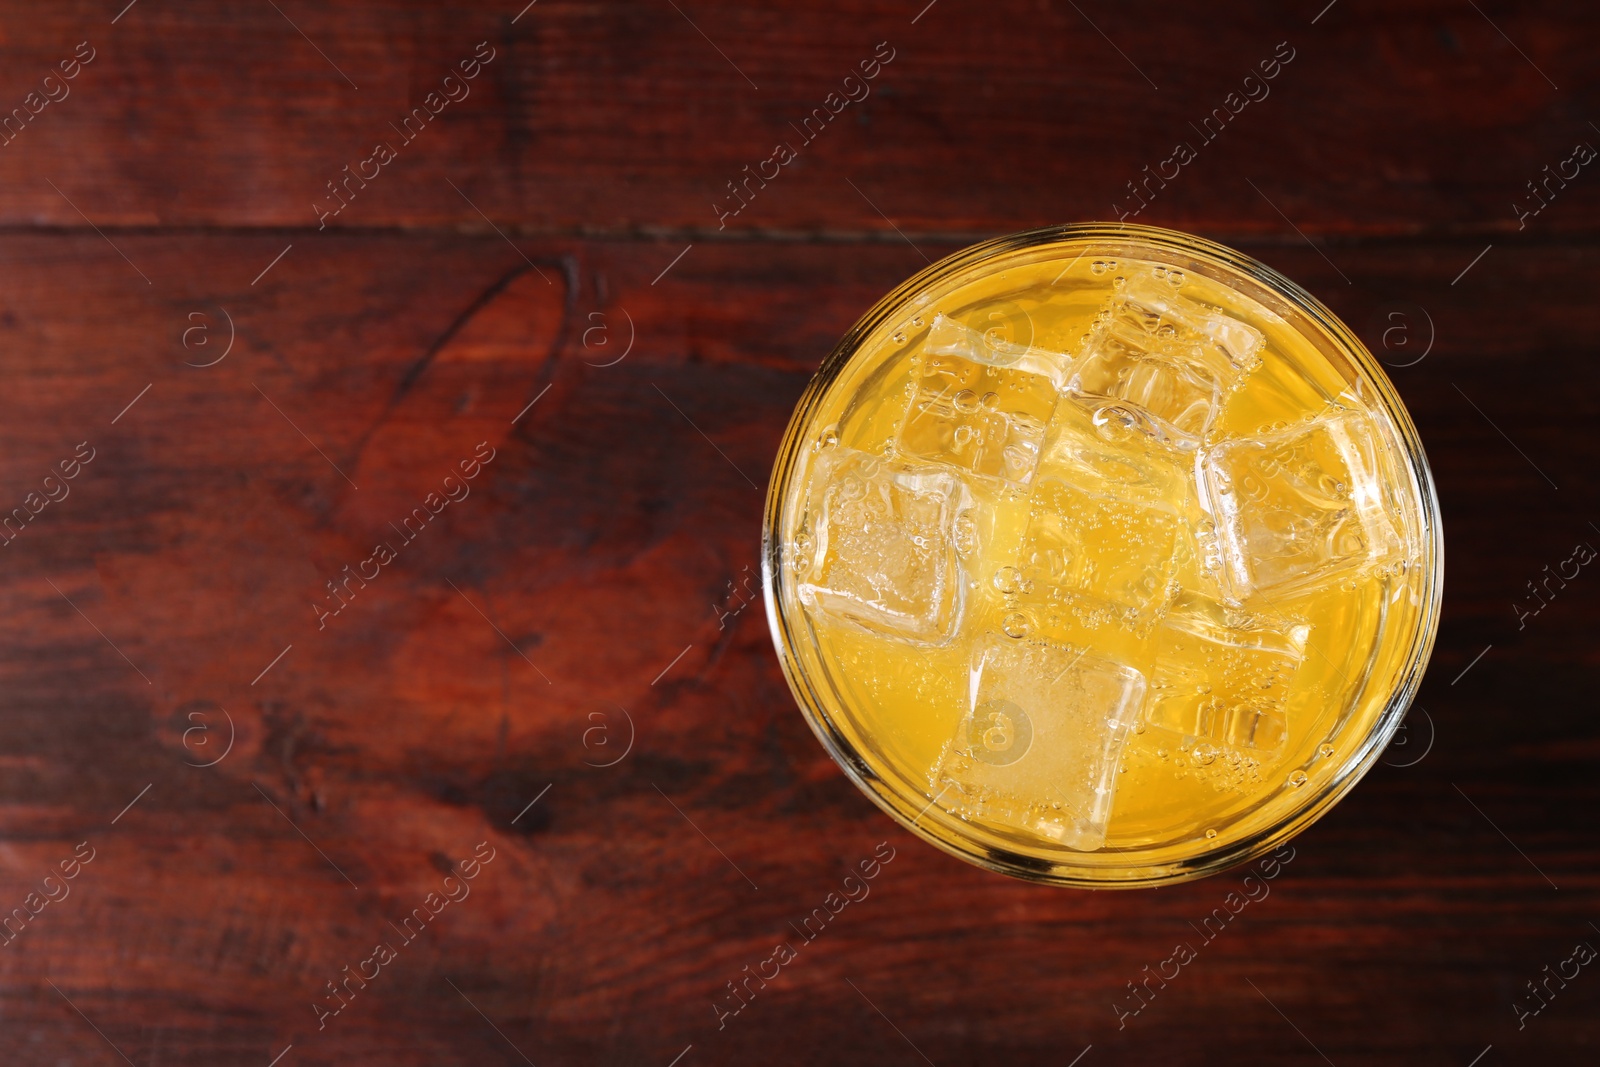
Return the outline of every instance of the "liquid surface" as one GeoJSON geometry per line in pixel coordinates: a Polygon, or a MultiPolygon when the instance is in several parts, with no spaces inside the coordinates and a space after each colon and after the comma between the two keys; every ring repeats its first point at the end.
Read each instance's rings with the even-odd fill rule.
{"type": "Polygon", "coordinates": [[[815,407],[782,512],[783,611],[809,647],[797,650],[834,730],[889,787],[924,801],[930,818],[1021,853],[1052,855],[1167,848],[1198,855],[1282,817],[1308,783],[1337,772],[1383,709],[1416,631],[1424,577],[1421,505],[1392,420],[1360,372],[1218,277],[1126,256],[1110,260],[1067,247],[924,298],[905,319],[870,333],[815,407]]]}

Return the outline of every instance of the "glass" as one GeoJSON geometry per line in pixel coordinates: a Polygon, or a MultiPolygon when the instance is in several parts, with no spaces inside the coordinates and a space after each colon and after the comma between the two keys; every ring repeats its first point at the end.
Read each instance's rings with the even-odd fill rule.
{"type": "Polygon", "coordinates": [[[1069,225],[979,243],[926,269],[881,300],[833,349],[799,402],[775,461],[764,522],[763,571],[769,622],[787,679],[813,731],[855,784],[906,828],[968,862],[1033,881],[1098,888],[1152,885],[1204,876],[1262,855],[1304,828],[1353,787],[1389,742],[1420,682],[1437,631],[1443,547],[1436,495],[1417,433],[1391,384],[1359,340],[1319,301],[1262,263],[1195,236],[1143,226],[1069,225]]]}

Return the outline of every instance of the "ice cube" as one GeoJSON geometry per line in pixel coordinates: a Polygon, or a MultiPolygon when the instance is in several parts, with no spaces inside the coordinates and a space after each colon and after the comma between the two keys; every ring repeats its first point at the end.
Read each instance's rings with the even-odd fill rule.
{"type": "Polygon", "coordinates": [[[957,524],[970,500],[959,478],[944,469],[891,461],[837,445],[821,455],[812,475],[812,512],[816,516],[812,562],[798,588],[802,602],[827,614],[850,621],[870,631],[926,643],[942,643],[954,634],[962,612],[964,583],[957,551],[957,524]]]}
{"type": "Polygon", "coordinates": [[[967,818],[1020,830],[1087,852],[1104,845],[1120,753],[1145,696],[1145,679],[1139,672],[1067,646],[990,635],[976,647],[970,706],[935,773],[933,786],[944,807],[967,818]]]}
{"type": "Polygon", "coordinates": [[[1192,478],[1193,456],[1179,459],[1171,451],[1152,447],[1147,437],[1131,428],[1125,420],[1089,411],[1076,405],[1061,405],[1051,424],[1036,477],[1041,481],[1054,480],[1068,483],[1096,496],[1174,510],[1183,508],[1192,478]]]}
{"type": "Polygon", "coordinates": [[[1033,344],[1033,324],[1025,310],[1008,301],[1003,301],[990,307],[983,331],[941,313],[934,316],[923,350],[930,354],[958,356],[1004,369],[1012,369],[1047,378],[1059,391],[1065,383],[1071,360],[1066,354],[1047,350],[1033,344]]]}
{"type": "Polygon", "coordinates": [[[1347,574],[1397,555],[1404,545],[1382,481],[1392,469],[1381,434],[1367,414],[1351,408],[1273,434],[1223,442],[1208,451],[1201,464],[1207,503],[1216,523],[1223,592],[1236,603],[1258,594],[1269,597],[1300,592],[1336,581],[1347,574]]]}
{"type": "Polygon", "coordinates": [[[1304,658],[1309,627],[1302,622],[1271,615],[1246,615],[1207,597],[1187,592],[1170,607],[1156,631],[1148,719],[1150,724],[1218,746],[1265,756],[1277,753],[1288,735],[1287,702],[1290,685],[1304,658]]]}
{"type": "Polygon", "coordinates": [[[1196,449],[1228,393],[1258,362],[1263,336],[1250,325],[1200,306],[1151,273],[1138,271],[1113,295],[1094,326],[1066,390],[1092,409],[1118,408],[1147,433],[1164,443],[1186,450],[1196,449]]]}
{"type": "Polygon", "coordinates": [[[933,320],[915,381],[915,393],[899,431],[898,446],[901,453],[943,464],[1025,488],[1033,476],[1047,424],[1056,405],[1059,366],[1050,354],[1012,345],[993,345],[976,331],[940,315],[933,320]]]}
{"type": "Polygon", "coordinates": [[[1144,445],[1141,435],[1119,441],[1101,437],[1087,412],[1065,404],[1057,414],[1047,452],[1039,467],[1017,565],[1022,579],[1018,603],[1050,631],[1049,617],[1070,616],[1088,626],[1121,624],[1137,628],[1149,622],[1171,598],[1183,526],[1181,511],[1188,491],[1186,471],[1144,445]]]}

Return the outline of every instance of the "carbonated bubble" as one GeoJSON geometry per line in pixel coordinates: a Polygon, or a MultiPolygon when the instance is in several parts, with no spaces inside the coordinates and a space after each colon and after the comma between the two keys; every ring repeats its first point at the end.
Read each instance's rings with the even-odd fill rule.
{"type": "Polygon", "coordinates": [[[1003,594],[1010,596],[1020,591],[1020,575],[1015,567],[1002,567],[994,576],[993,581],[995,588],[1003,594]]]}

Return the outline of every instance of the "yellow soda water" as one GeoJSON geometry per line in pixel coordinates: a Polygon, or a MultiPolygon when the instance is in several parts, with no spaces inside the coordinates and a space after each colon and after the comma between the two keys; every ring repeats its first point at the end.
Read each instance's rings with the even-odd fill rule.
{"type": "Polygon", "coordinates": [[[900,815],[936,839],[966,839],[965,850],[1027,862],[1158,866],[1234,846],[1292,818],[1302,792],[1330,787],[1373,731],[1413,653],[1433,571],[1422,493],[1391,411],[1364,370],[1332,352],[1259,291],[1155,257],[1093,255],[1068,245],[915,297],[903,317],[871,331],[811,405],[781,489],[774,626],[829,741],[858,779],[896,796],[900,815]]]}

